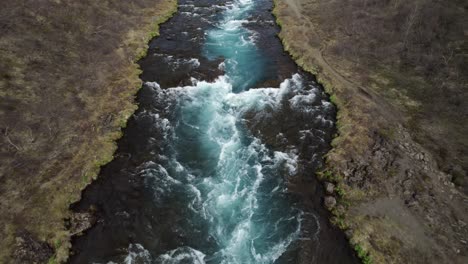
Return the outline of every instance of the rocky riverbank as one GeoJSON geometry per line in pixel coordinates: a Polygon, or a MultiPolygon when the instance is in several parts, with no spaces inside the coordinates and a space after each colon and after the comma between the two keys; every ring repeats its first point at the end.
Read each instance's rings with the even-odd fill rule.
{"type": "Polygon", "coordinates": [[[1,99],[0,110],[0,154],[1,158],[0,175],[0,237],[0,263],[61,263],[67,259],[71,234],[85,228],[83,218],[90,218],[85,215],[71,215],[68,205],[80,199],[81,190],[97,176],[100,166],[110,161],[116,148],[115,142],[121,135],[121,128],[135,110],[134,95],[141,86],[140,71],[136,61],[146,53],[148,41],[158,34],[158,25],[168,19],[177,7],[177,0],[108,1],[104,2],[88,1],[3,1],[0,5],[0,93],[1,99]]]}
{"type": "Polygon", "coordinates": [[[445,89],[462,99],[466,97],[464,78],[452,77],[463,71],[457,37],[461,15],[453,5],[440,8],[441,12],[432,12],[440,22],[451,18],[451,24],[442,24],[436,31],[447,31],[444,37],[430,42],[428,50],[439,52],[441,57],[454,59],[433,76],[425,77],[429,69],[421,69],[423,60],[439,65],[435,58],[429,58],[417,49],[417,41],[407,35],[422,34],[427,30],[419,22],[429,10],[430,1],[419,1],[419,5],[370,3],[355,10],[350,10],[356,0],[342,6],[327,1],[307,0],[275,0],[276,6],[274,12],[282,29],[280,36],[286,49],[303,68],[315,74],[331,95],[338,108],[338,135],[332,144],[334,148],[327,156],[327,169],[322,176],[331,195],[325,198],[326,206],[336,215],[330,220],[345,230],[357,252],[365,263],[465,263],[468,257],[466,249],[467,245],[468,199],[465,191],[466,169],[466,129],[457,125],[465,114],[460,102],[453,104],[455,99],[438,99],[439,80],[444,80],[445,89]],[[395,48],[406,35],[406,41],[401,44],[411,49],[418,62],[414,62],[416,71],[408,70],[403,71],[405,59],[398,61],[396,55],[407,54],[398,50],[385,61],[385,70],[381,68],[383,60],[349,43],[348,39],[358,35],[363,43],[372,43],[374,51],[378,47],[395,48]],[[382,40],[375,31],[384,31],[382,25],[387,27],[387,33],[396,35],[396,40],[382,40]],[[412,21],[416,22],[405,25],[399,28],[397,21],[412,21]],[[350,15],[349,21],[345,23],[340,10],[350,15]],[[450,118],[439,113],[440,109],[453,114],[450,118]],[[408,19],[396,20],[399,15],[408,19]],[[356,60],[356,54],[362,56],[356,60]]]}

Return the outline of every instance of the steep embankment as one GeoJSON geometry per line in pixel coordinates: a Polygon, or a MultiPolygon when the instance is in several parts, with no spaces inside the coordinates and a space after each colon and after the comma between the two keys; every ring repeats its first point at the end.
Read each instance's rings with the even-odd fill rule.
{"type": "Polygon", "coordinates": [[[466,36],[466,4],[461,1],[444,2],[427,0],[415,1],[348,1],[296,0],[275,0],[277,21],[283,27],[280,36],[286,49],[303,68],[314,73],[332,96],[339,109],[338,118],[339,135],[333,142],[334,149],[327,157],[328,170],[322,176],[338,185],[335,191],[339,206],[333,209],[335,216],[332,221],[343,227],[363,259],[368,251],[374,263],[467,263],[468,214],[467,197],[467,130],[466,47],[463,40],[466,36]]]}
{"type": "Polygon", "coordinates": [[[52,257],[61,263],[68,255],[70,231],[66,227],[65,219],[71,217],[68,208],[69,204],[79,199],[81,190],[96,176],[100,166],[111,160],[116,147],[114,141],[120,137],[122,127],[136,108],[133,96],[142,83],[138,77],[140,71],[135,61],[145,53],[148,40],[158,33],[158,24],[166,20],[176,9],[176,0],[92,1],[64,1],[43,0],[39,1],[1,1],[0,6],[0,130],[1,134],[0,141],[0,263],[10,263],[14,261],[21,263],[43,262],[52,257]]]}

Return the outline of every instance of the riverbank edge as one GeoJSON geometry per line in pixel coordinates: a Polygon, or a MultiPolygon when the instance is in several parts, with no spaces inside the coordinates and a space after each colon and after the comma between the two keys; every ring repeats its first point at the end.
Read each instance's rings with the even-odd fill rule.
{"type": "MultiPolygon", "coordinates": [[[[328,152],[337,151],[339,148],[338,143],[341,139],[344,132],[342,127],[348,127],[354,125],[346,119],[346,109],[344,106],[344,102],[336,93],[337,85],[342,85],[338,82],[335,82],[332,74],[323,69],[323,65],[317,60],[307,64],[302,56],[288,44],[288,38],[284,36],[284,25],[280,17],[278,4],[279,0],[273,0],[274,7],[271,13],[274,15],[276,24],[280,27],[280,32],[278,36],[282,43],[284,49],[302,69],[314,75],[318,82],[324,89],[326,93],[330,95],[330,101],[337,107],[336,123],[337,133],[334,137],[331,144],[333,148],[328,152]]],[[[366,247],[352,238],[352,233],[345,231],[349,230],[349,219],[346,218],[345,209],[351,206],[350,202],[346,197],[346,186],[342,183],[343,179],[335,169],[334,162],[325,156],[325,167],[323,170],[316,172],[318,178],[324,185],[332,183],[333,189],[327,196],[321,198],[330,197],[338,202],[332,207],[323,206],[332,214],[329,221],[343,231],[348,239],[350,245],[364,264],[370,264],[374,263],[372,255],[366,247]]]]}
{"type": "MultiPolygon", "coordinates": [[[[118,114],[117,120],[119,120],[120,130],[109,132],[107,142],[103,143],[111,145],[107,150],[95,164],[95,168],[87,174],[89,179],[80,190],[79,198],[71,201],[70,205],[77,202],[81,199],[81,192],[98,177],[101,167],[112,161],[117,148],[117,142],[123,135],[123,130],[126,126],[128,120],[138,108],[138,104],[135,100],[135,96],[142,86],[144,82],[138,77],[142,74],[138,61],[146,56],[149,48],[149,42],[153,39],[159,36],[159,25],[167,21],[177,12],[178,6],[178,0],[168,0],[165,7],[155,6],[155,13],[153,17],[146,26],[142,27],[134,34],[129,35],[127,41],[131,43],[135,43],[137,46],[132,58],[130,58],[131,63],[128,67],[129,71],[132,75],[130,78],[134,79],[136,86],[132,87],[128,87],[133,98],[129,105],[121,110],[118,114]],[[146,36],[142,39],[138,39],[139,34],[143,34],[146,36]]],[[[55,249],[56,254],[49,260],[49,263],[63,263],[68,259],[69,251],[71,247],[70,240],[75,233],[69,232],[66,243],[66,248],[60,247],[55,249]],[[62,254],[60,254],[61,251],[66,251],[62,254]]],[[[97,146],[100,144],[94,144],[97,146]]]]}
{"type": "MultiPolygon", "coordinates": [[[[128,120],[139,107],[134,98],[144,82],[140,79],[141,71],[138,61],[146,56],[150,41],[154,38],[159,36],[159,25],[170,19],[178,11],[178,0],[169,0],[162,2],[156,2],[153,12],[146,17],[142,17],[142,23],[125,34],[122,43],[116,45],[118,53],[123,46],[130,48],[134,51],[125,55],[129,64],[118,71],[122,74],[120,79],[109,80],[109,86],[120,87],[124,83],[124,92],[119,94],[123,102],[117,112],[104,112],[105,109],[96,108],[93,117],[105,115],[112,116],[111,125],[102,123],[102,127],[95,126],[96,131],[106,131],[95,139],[91,139],[81,146],[73,159],[80,159],[85,156],[91,157],[83,164],[83,176],[79,183],[71,180],[61,189],[56,190],[60,199],[61,208],[53,208],[61,211],[63,226],[57,226],[56,221],[51,220],[47,226],[42,226],[40,230],[29,230],[40,240],[31,241],[16,237],[16,229],[12,223],[7,226],[7,236],[1,244],[5,246],[2,250],[3,259],[7,262],[14,262],[15,255],[18,250],[26,250],[16,248],[18,243],[32,243],[36,246],[41,245],[41,249],[50,248],[54,253],[48,260],[47,264],[64,263],[68,260],[71,247],[71,237],[80,233],[85,230],[70,230],[66,223],[73,219],[73,213],[67,208],[80,200],[82,191],[98,177],[101,167],[113,160],[117,146],[117,142],[123,135],[123,130],[126,126],[128,120]],[[105,125],[112,127],[112,129],[105,129],[105,125]]],[[[49,207],[44,207],[43,214],[47,216],[49,207]]],[[[41,252],[29,252],[33,254],[41,254],[41,252]]],[[[27,250],[40,250],[34,247],[27,250]]],[[[102,100],[110,99],[103,96],[102,100]]],[[[53,192],[49,196],[56,196],[53,192]]]]}
{"type": "Polygon", "coordinates": [[[330,95],[331,100],[337,107],[337,135],[332,142],[332,148],[325,158],[327,167],[318,175],[328,190],[331,185],[332,194],[324,198],[324,204],[332,213],[331,222],[343,229],[351,244],[364,263],[465,263],[468,257],[462,248],[466,247],[467,222],[466,195],[456,188],[451,179],[452,175],[441,170],[435,155],[417,141],[418,135],[408,125],[408,114],[400,103],[381,93],[379,89],[389,87],[381,83],[369,85],[357,77],[370,75],[365,71],[361,72],[346,68],[349,64],[346,57],[330,56],[328,48],[337,40],[323,33],[323,28],[313,20],[312,13],[320,10],[307,8],[316,1],[274,0],[275,6],[274,14],[281,29],[279,36],[285,49],[303,69],[314,74],[330,95]]]}

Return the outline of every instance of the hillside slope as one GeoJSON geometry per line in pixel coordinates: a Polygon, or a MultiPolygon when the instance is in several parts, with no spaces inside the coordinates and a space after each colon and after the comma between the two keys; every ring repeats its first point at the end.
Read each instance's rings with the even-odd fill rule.
{"type": "Polygon", "coordinates": [[[107,0],[102,1],[40,0],[20,0],[16,1],[0,1],[0,134],[0,263],[43,263],[51,258],[60,262],[65,260],[68,255],[70,232],[65,225],[65,219],[70,219],[69,204],[79,199],[81,190],[97,175],[100,166],[111,160],[116,146],[114,142],[120,135],[121,128],[135,109],[134,96],[141,83],[138,77],[140,72],[135,61],[145,53],[147,41],[159,31],[157,25],[167,19],[176,10],[176,0],[133,0],[129,1],[107,0]]]}
{"type": "Polygon", "coordinates": [[[336,216],[332,221],[344,228],[359,253],[366,259],[366,251],[375,263],[466,263],[468,259],[467,243],[468,203],[468,132],[467,45],[467,1],[447,1],[431,0],[401,1],[397,0],[379,1],[275,0],[277,21],[282,27],[281,37],[286,48],[302,67],[316,74],[339,108],[338,119],[339,136],[333,142],[334,149],[327,157],[328,170],[322,174],[325,179],[338,185],[338,198],[341,210],[332,210],[336,216]]]}

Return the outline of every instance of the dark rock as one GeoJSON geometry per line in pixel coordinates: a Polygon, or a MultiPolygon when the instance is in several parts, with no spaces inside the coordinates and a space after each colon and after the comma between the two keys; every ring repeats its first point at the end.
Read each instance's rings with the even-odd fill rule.
{"type": "Polygon", "coordinates": [[[15,246],[13,256],[15,263],[27,264],[44,263],[48,261],[54,253],[54,251],[50,245],[45,242],[35,239],[29,232],[25,231],[21,231],[16,238],[15,246]]]}

